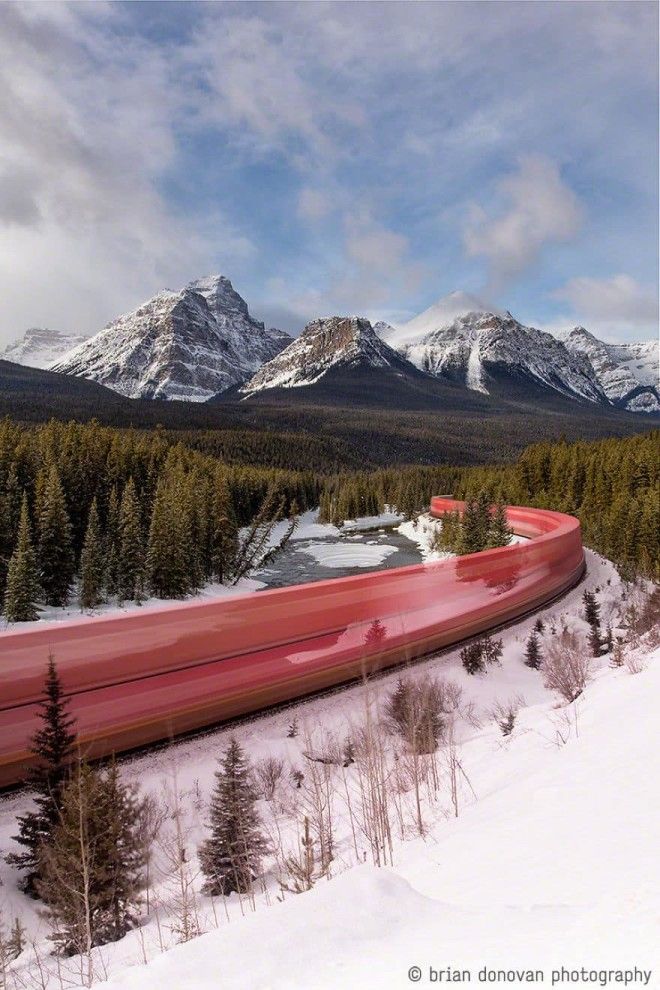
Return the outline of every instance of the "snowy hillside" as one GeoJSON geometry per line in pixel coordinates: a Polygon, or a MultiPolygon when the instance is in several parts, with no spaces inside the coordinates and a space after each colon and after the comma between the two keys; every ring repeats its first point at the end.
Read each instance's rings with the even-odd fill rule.
{"type": "Polygon", "coordinates": [[[368,320],[356,317],[331,317],[310,322],[299,337],[254,375],[240,391],[249,394],[272,388],[288,388],[306,386],[315,383],[333,369],[362,366],[374,369],[390,368],[399,369],[403,363],[400,358],[378,335],[368,320]]]}
{"type": "Polygon", "coordinates": [[[158,398],[202,401],[244,380],[287,345],[291,338],[283,331],[267,329],[250,315],[246,304],[227,278],[216,275],[193,281],[179,292],[163,291],[131,313],[121,317],[87,341],[75,348],[54,364],[52,370],[93,379],[128,397],[158,398]]]}
{"type": "Polygon", "coordinates": [[[0,358],[9,361],[35,368],[46,369],[66,353],[86,340],[86,335],[68,334],[48,328],[34,327],[28,329],[22,337],[10,344],[0,351],[0,358]]]}
{"type": "Polygon", "coordinates": [[[602,341],[583,327],[576,327],[560,336],[567,348],[573,352],[585,355],[591,363],[600,384],[610,400],[632,412],[660,412],[659,367],[659,347],[658,340],[637,343],[613,344],[602,341]]]}
{"type": "MultiPolygon", "coordinates": [[[[415,764],[402,741],[382,723],[384,704],[402,674],[396,669],[366,686],[356,685],[121,761],[122,776],[153,796],[165,813],[150,867],[150,886],[139,926],[120,941],[92,951],[94,974],[110,990],[217,990],[338,990],[345,987],[402,988],[421,971],[423,987],[432,982],[430,968],[470,969],[474,985],[480,970],[542,969],[549,987],[552,970],[655,970],[653,976],[636,978],[636,986],[658,987],[655,929],[660,902],[655,828],[660,791],[652,767],[657,741],[656,697],[660,688],[660,653],[651,634],[626,648],[622,667],[612,668],[609,655],[592,661],[586,690],[570,705],[544,686],[543,674],[523,663],[524,648],[536,616],[502,631],[503,661],[479,675],[468,676],[455,649],[412,666],[403,675],[416,682],[428,674],[453,685],[446,735],[435,755],[415,764]],[[196,850],[208,833],[208,800],[217,760],[234,734],[255,765],[283,762],[269,797],[264,789],[257,805],[273,851],[264,858],[265,872],[250,895],[212,898],[202,893],[196,850]],[[319,828],[333,847],[326,873],[315,873],[312,890],[298,895],[282,887],[292,881],[286,861],[301,856],[300,836],[305,815],[310,820],[317,866],[319,828]],[[373,772],[381,773],[388,802],[379,812],[388,824],[382,844],[373,834],[373,772]],[[504,736],[493,713],[498,703],[517,709],[512,733],[504,736]],[[357,741],[353,763],[340,758],[348,738],[357,741]],[[191,942],[179,945],[184,915],[191,942]]],[[[9,988],[79,986],[88,969],[79,957],[54,959],[39,904],[17,891],[17,873],[1,862],[2,906],[6,925],[18,915],[33,941],[11,966],[9,988]]],[[[622,633],[623,612],[642,591],[623,588],[612,565],[589,552],[587,586],[597,592],[602,623],[622,633]]],[[[544,652],[562,627],[585,637],[581,586],[541,613],[545,625],[540,640],[544,652]]],[[[11,850],[16,816],[26,809],[26,794],[13,794],[0,803],[0,833],[3,849],[11,850]]],[[[622,979],[601,983],[569,975],[562,981],[571,986],[623,986],[622,979]]]]}
{"type": "Polygon", "coordinates": [[[448,379],[466,385],[468,389],[489,393],[496,382],[502,385],[513,379],[551,390],[562,395],[598,403],[606,403],[607,399],[595,376],[589,361],[584,355],[570,351],[551,334],[521,324],[509,313],[487,308],[478,300],[463,293],[453,293],[407,323],[386,335],[385,339],[418,368],[440,378],[448,379]]]}
{"type": "MultiPolygon", "coordinates": [[[[158,990],[165,985],[200,990],[216,990],[220,972],[225,990],[337,990],[344,987],[399,988],[414,984],[419,966],[422,987],[433,983],[431,970],[470,971],[475,985],[480,971],[543,971],[545,984],[576,986],[620,986],[627,970],[629,985],[660,987],[656,921],[660,902],[654,827],[660,813],[658,785],[642,768],[648,766],[657,740],[653,697],[660,689],[660,652],[646,670],[633,678],[626,672],[604,671],[569,718],[576,720],[559,739],[561,712],[546,701],[525,711],[511,737],[505,740],[491,727],[462,745],[460,759],[478,799],[468,802],[457,817],[438,818],[425,837],[397,847],[393,864],[381,869],[364,864],[306,893],[228,923],[220,917],[218,929],[126,973],[109,984],[107,990],[158,990]],[[581,969],[598,974],[579,979],[581,969]],[[605,971],[615,971],[601,983],[605,971]]],[[[525,985],[528,979],[509,977],[505,985],[525,985]]]]}

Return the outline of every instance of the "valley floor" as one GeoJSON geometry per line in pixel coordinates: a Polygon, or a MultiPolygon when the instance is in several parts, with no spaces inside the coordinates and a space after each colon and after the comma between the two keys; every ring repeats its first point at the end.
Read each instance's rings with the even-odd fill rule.
{"type": "MultiPolygon", "coordinates": [[[[522,986],[514,970],[539,970],[546,985],[552,985],[552,970],[568,970],[554,985],[589,986],[625,985],[606,971],[655,970],[650,977],[628,977],[628,985],[660,987],[660,961],[654,948],[660,901],[656,833],[660,792],[657,772],[657,699],[660,688],[660,651],[649,638],[629,651],[629,665],[613,669],[607,656],[594,661],[591,681],[577,701],[568,706],[544,687],[541,674],[523,665],[524,648],[533,618],[503,631],[503,663],[478,676],[466,675],[456,650],[413,665],[402,676],[416,679],[430,672],[461,689],[448,739],[423,767],[416,804],[411,765],[399,740],[380,728],[383,703],[403,672],[395,670],[365,685],[354,686],[121,762],[122,775],[153,795],[166,816],[153,858],[141,925],[120,942],[93,951],[95,979],[110,980],[107,990],[217,990],[327,990],[343,987],[403,988],[418,980],[423,987],[435,981],[432,970],[469,971],[476,985],[482,968],[511,973],[497,982],[522,986]],[[249,897],[211,898],[202,894],[195,850],[206,833],[207,805],[217,760],[234,734],[255,763],[274,756],[284,764],[270,800],[258,802],[273,852],[264,860],[265,874],[249,897]],[[376,727],[386,769],[391,842],[375,843],[364,798],[368,775],[362,758],[346,768],[313,759],[337,753],[348,738],[359,739],[367,724],[376,727]],[[303,817],[309,817],[314,837],[331,834],[332,860],[309,893],[292,894],[285,859],[299,854],[303,817]],[[511,736],[504,737],[493,718],[492,707],[515,698],[521,707],[511,736]],[[172,859],[172,836],[178,815],[185,857],[172,859]],[[197,938],[177,945],[183,912],[197,938]],[[299,789],[289,774],[295,769],[305,775],[299,789]],[[597,976],[574,977],[582,966],[597,976]]],[[[18,915],[33,942],[12,965],[7,984],[13,990],[35,986],[61,989],[82,985],[86,964],[77,958],[56,961],[50,953],[48,926],[38,907],[17,890],[18,875],[2,862],[0,900],[6,928],[18,915]]],[[[621,624],[622,597],[639,593],[622,587],[612,565],[589,552],[586,587],[597,589],[604,623],[621,624]]],[[[581,613],[582,586],[542,613],[548,637],[553,626],[587,632],[581,613]]],[[[10,851],[16,815],[28,807],[29,796],[17,792],[0,803],[0,848],[10,851]]]]}

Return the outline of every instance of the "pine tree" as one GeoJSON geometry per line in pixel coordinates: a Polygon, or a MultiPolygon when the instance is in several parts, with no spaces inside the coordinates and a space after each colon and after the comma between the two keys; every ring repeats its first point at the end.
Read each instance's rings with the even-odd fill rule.
{"type": "Polygon", "coordinates": [[[118,940],[134,925],[147,854],[142,825],[146,806],[134,789],[121,783],[114,763],[104,770],[97,770],[80,761],[63,790],[60,817],[48,841],[41,848],[41,876],[37,884],[38,893],[46,903],[55,931],[53,939],[62,953],[87,955],[92,947],[118,940]]]}
{"type": "Polygon", "coordinates": [[[31,539],[27,497],[24,495],[22,505],[16,547],[9,561],[4,601],[4,613],[7,622],[31,621],[38,618],[37,602],[40,596],[37,562],[31,539]]]}
{"type": "Polygon", "coordinates": [[[212,566],[213,574],[219,582],[226,583],[232,580],[239,547],[238,538],[238,531],[233,502],[225,474],[218,472],[216,478],[215,486],[212,503],[212,566]]]}
{"type": "Polygon", "coordinates": [[[35,809],[18,818],[19,831],[14,840],[25,849],[21,852],[8,854],[6,861],[24,871],[23,888],[28,893],[35,894],[35,883],[40,877],[41,846],[49,841],[53,828],[59,819],[62,803],[62,793],[69,774],[69,767],[75,741],[74,720],[67,714],[66,703],[53,655],[49,657],[45,685],[45,699],[41,705],[39,713],[42,725],[33,738],[31,744],[31,752],[37,764],[29,772],[28,781],[35,792],[35,809]]]}
{"type": "Polygon", "coordinates": [[[543,634],[545,627],[544,620],[540,617],[538,617],[534,625],[534,629],[539,635],[543,634]]]}
{"type": "Polygon", "coordinates": [[[467,500],[461,522],[461,532],[460,553],[467,554],[477,552],[483,549],[481,542],[481,528],[477,503],[473,500],[467,500]]]}
{"type": "Polygon", "coordinates": [[[486,664],[500,664],[501,658],[503,651],[503,641],[493,639],[490,635],[485,635],[479,642],[482,658],[486,664]]]}
{"type": "Polygon", "coordinates": [[[596,598],[595,593],[585,590],[583,594],[584,615],[585,619],[592,628],[600,626],[600,606],[596,598]]]}
{"type": "Polygon", "coordinates": [[[601,656],[603,644],[599,626],[592,626],[589,635],[589,642],[592,654],[592,656],[597,657],[601,656]]]}
{"type": "Polygon", "coordinates": [[[119,519],[120,505],[117,488],[113,487],[110,493],[107,506],[104,547],[105,559],[105,573],[104,580],[106,589],[110,595],[119,595],[119,519]]]}
{"type": "Polygon", "coordinates": [[[129,478],[123,492],[119,510],[118,525],[118,538],[119,550],[117,566],[117,589],[120,600],[128,600],[139,603],[144,600],[145,568],[144,546],[139,503],[133,479],[129,478]]]}
{"type": "Polygon", "coordinates": [[[585,618],[590,626],[589,642],[593,657],[600,657],[602,650],[602,641],[600,625],[600,606],[596,598],[595,593],[585,590],[583,597],[583,601],[585,613],[585,618]]]}
{"type": "Polygon", "coordinates": [[[79,601],[81,610],[96,608],[103,600],[103,590],[105,570],[103,543],[96,500],[94,499],[91,506],[80,561],[80,576],[79,601]]]}
{"type": "Polygon", "coordinates": [[[508,523],[506,506],[500,500],[495,505],[495,510],[492,516],[490,529],[489,544],[492,547],[499,547],[506,546],[511,542],[512,531],[508,523]]]}
{"type": "Polygon", "coordinates": [[[74,575],[75,564],[73,551],[71,526],[67,510],[66,503],[57,468],[53,465],[50,469],[40,501],[40,509],[38,517],[38,559],[41,585],[46,603],[52,606],[62,606],[67,603],[69,591],[74,575]]]}
{"type": "Polygon", "coordinates": [[[468,674],[473,675],[484,671],[485,667],[480,641],[471,642],[461,650],[460,658],[464,668],[468,674]]]}
{"type": "Polygon", "coordinates": [[[153,593],[160,598],[182,598],[191,590],[187,564],[190,556],[189,535],[186,529],[186,523],[173,496],[174,488],[161,481],[158,486],[154,501],[149,532],[148,547],[146,560],[149,585],[153,593]]]}
{"type": "Polygon", "coordinates": [[[213,895],[248,892],[254,880],[259,873],[261,856],[268,850],[267,842],[260,830],[261,822],[256,808],[257,792],[251,777],[251,772],[242,749],[236,739],[232,738],[223,758],[220,769],[215,773],[216,781],[210,804],[210,836],[199,849],[200,864],[206,879],[204,890],[213,895]]]}
{"type": "Polygon", "coordinates": [[[525,652],[525,664],[529,667],[536,670],[540,669],[542,660],[541,650],[536,627],[531,633],[528,639],[525,652]]]}

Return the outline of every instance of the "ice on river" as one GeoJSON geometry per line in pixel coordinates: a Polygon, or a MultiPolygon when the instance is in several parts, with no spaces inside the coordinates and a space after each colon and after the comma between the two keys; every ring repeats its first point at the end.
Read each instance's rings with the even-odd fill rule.
{"type": "Polygon", "coordinates": [[[385,544],[340,545],[329,543],[313,543],[296,552],[311,555],[319,565],[332,568],[365,567],[374,567],[380,564],[391,554],[397,552],[397,547],[385,544]]]}

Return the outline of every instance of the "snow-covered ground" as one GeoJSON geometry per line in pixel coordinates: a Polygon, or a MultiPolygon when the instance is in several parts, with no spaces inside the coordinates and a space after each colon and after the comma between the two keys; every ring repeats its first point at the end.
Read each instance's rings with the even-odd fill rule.
{"type": "MultiPolygon", "coordinates": [[[[463,690],[454,723],[454,745],[442,745],[433,763],[437,783],[421,787],[422,836],[409,776],[410,768],[398,737],[383,735],[392,794],[390,813],[392,847],[378,853],[385,866],[374,866],[374,851],[361,824],[361,766],[331,767],[308,759],[358,736],[368,713],[375,723],[401,671],[205,734],[122,762],[122,774],[172,809],[178,793],[193,908],[203,936],[180,946],[172,929],[181,906],[165,840],[157,847],[151,869],[151,887],[141,926],[120,942],[95,951],[97,978],[111,978],[107,990],[216,990],[315,990],[350,987],[401,988],[415,982],[419,966],[422,987],[434,982],[431,971],[469,969],[476,984],[480,969],[542,969],[550,987],[553,969],[584,967],[595,972],[656,968],[653,976],[627,985],[660,987],[660,970],[653,937],[660,907],[656,832],[658,817],[657,698],[660,687],[660,652],[648,643],[636,649],[642,670],[633,676],[627,668],[613,669],[607,657],[594,661],[593,678],[578,701],[568,707],[544,687],[541,674],[523,665],[523,650],[534,620],[530,618],[504,631],[502,665],[476,677],[465,674],[456,650],[413,665],[404,675],[415,679],[427,673],[447,679],[463,690]],[[206,807],[217,759],[234,733],[254,761],[276,756],[286,765],[273,800],[259,802],[265,830],[284,852],[295,853],[304,813],[315,819],[313,791],[319,779],[328,785],[334,852],[328,876],[300,896],[281,891],[282,853],[265,859],[266,874],[251,897],[210,898],[201,895],[195,850],[205,834],[206,807]],[[516,697],[522,706],[512,735],[505,738],[489,713],[494,704],[516,697]],[[296,768],[306,775],[298,790],[288,773],[296,768]]],[[[13,965],[24,981],[38,958],[50,975],[49,987],[61,986],[38,905],[17,891],[17,874],[2,862],[0,900],[6,926],[19,915],[35,942],[13,965]]],[[[613,566],[589,552],[586,587],[597,588],[604,623],[620,624],[621,586],[613,566]]],[[[583,585],[543,613],[548,640],[552,626],[587,632],[580,610],[583,585]]],[[[17,816],[30,798],[16,793],[0,803],[0,847],[8,852],[17,816]]],[[[622,986],[624,980],[572,979],[562,981],[571,986],[622,986]]],[[[67,986],[76,986],[77,960],[59,960],[67,986]]]]}

